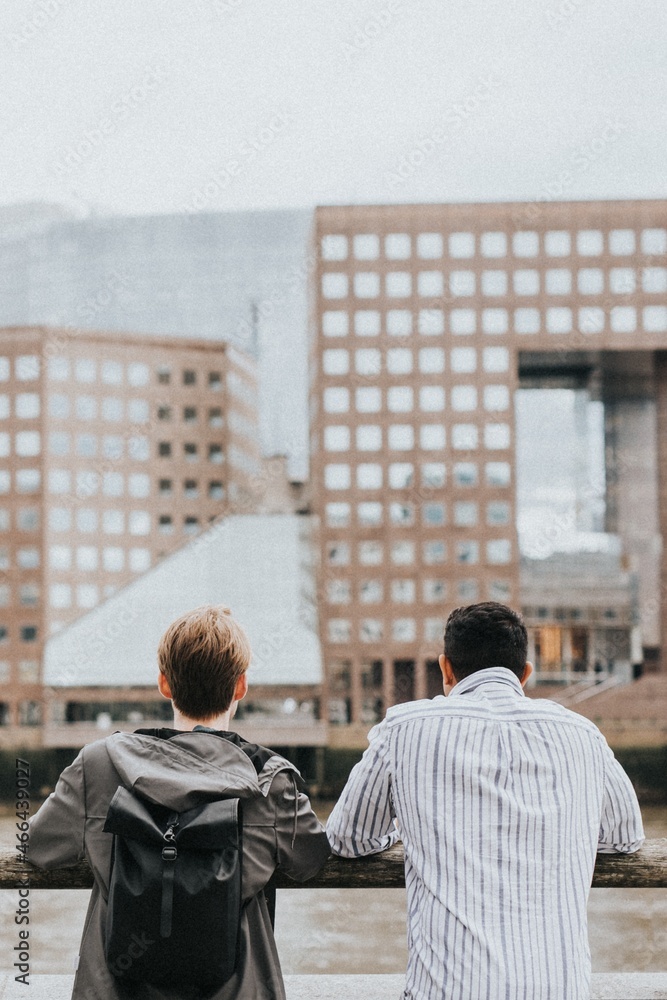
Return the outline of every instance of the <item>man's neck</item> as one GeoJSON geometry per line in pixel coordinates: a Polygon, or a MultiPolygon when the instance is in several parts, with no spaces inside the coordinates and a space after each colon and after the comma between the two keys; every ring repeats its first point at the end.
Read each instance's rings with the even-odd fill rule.
{"type": "Polygon", "coordinates": [[[231,709],[215,717],[206,719],[193,719],[184,715],[174,707],[174,728],[179,731],[192,731],[198,726],[226,732],[230,730],[231,721],[233,713],[231,709]]]}

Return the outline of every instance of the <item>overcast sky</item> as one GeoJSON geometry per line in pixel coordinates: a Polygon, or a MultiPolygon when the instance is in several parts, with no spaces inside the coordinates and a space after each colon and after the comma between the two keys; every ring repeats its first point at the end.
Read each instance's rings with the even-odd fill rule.
{"type": "Polygon", "coordinates": [[[0,75],[5,106],[0,127],[0,203],[35,200],[62,201],[114,213],[164,213],[184,208],[231,209],[357,202],[652,197],[665,196],[667,61],[667,2],[661,0],[240,0],[4,0],[0,8],[0,75]]]}

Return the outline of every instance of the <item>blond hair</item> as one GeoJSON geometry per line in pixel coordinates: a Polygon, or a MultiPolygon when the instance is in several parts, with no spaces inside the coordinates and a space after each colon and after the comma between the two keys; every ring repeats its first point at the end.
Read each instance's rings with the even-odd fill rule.
{"type": "Polygon", "coordinates": [[[188,612],[172,623],[161,638],[158,649],[158,662],[160,670],[168,681],[175,707],[188,718],[206,720],[225,712],[231,706],[237,682],[247,670],[251,659],[250,645],[244,630],[233,618],[229,609],[221,606],[207,605],[188,612]]]}

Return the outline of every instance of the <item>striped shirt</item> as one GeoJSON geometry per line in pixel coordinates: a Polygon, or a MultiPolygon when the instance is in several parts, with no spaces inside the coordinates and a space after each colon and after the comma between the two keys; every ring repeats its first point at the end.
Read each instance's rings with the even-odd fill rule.
{"type": "Polygon", "coordinates": [[[354,769],[326,829],[333,852],[350,858],[382,851],[400,839],[404,843],[408,916],[408,964],[404,1000],[589,1000],[590,968],[586,907],[597,852],[636,852],[644,838],[639,804],[630,782],[595,724],[551,701],[527,699],[516,676],[503,666],[480,670],[455,685],[448,696],[414,702],[390,709],[385,720],[370,731],[368,748],[354,769]]]}

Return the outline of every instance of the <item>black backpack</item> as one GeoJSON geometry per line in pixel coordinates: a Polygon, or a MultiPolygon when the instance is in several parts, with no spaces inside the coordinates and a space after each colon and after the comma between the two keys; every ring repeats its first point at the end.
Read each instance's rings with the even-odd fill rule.
{"type": "Polygon", "coordinates": [[[105,956],[109,970],[120,980],[162,985],[216,988],[226,983],[236,968],[240,939],[242,842],[241,802],[238,798],[207,802],[181,813],[151,803],[120,785],[113,797],[103,830],[114,834],[105,939],[105,956]]]}

